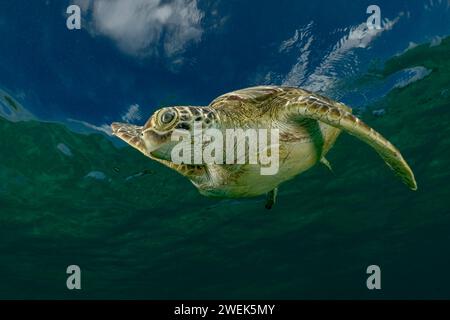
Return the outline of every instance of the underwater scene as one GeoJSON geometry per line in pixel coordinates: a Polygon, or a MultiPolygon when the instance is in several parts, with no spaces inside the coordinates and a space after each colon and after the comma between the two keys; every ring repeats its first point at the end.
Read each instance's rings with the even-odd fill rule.
{"type": "MultiPolygon", "coordinates": [[[[331,1],[119,0],[23,1],[2,0],[0,8],[0,299],[450,299],[450,0],[386,1],[331,1]],[[201,194],[189,179],[119,139],[110,125],[116,121],[134,127],[144,125],[159,108],[177,106],[206,106],[222,94],[254,86],[296,87],[342,103],[353,109],[353,114],[396,146],[414,174],[418,189],[414,191],[404,185],[372,147],[371,143],[345,127],[326,156],[326,160],[280,184],[273,207],[267,211],[266,194],[249,197],[208,197],[201,194]],[[81,288],[68,289],[69,265],[81,269],[81,288]],[[375,265],[381,273],[381,288],[368,289],[369,266],[375,265]]],[[[255,182],[250,189],[265,187],[255,182]]]]}

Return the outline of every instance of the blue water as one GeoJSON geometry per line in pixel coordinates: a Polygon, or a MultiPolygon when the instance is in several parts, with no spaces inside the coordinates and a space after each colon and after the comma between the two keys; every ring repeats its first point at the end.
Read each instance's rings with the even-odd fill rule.
{"type": "MultiPolygon", "coordinates": [[[[143,52],[128,52],[121,47],[124,41],[98,27],[98,16],[92,8],[83,11],[82,30],[70,31],[66,28],[66,9],[71,1],[18,1],[0,2],[0,34],[2,41],[0,53],[0,81],[6,88],[22,97],[22,101],[37,118],[67,122],[71,118],[98,126],[118,119],[127,112],[130,105],[139,104],[143,120],[161,105],[176,104],[189,104],[205,105],[218,95],[235,89],[263,83],[282,84],[298,60],[302,47],[307,39],[299,40],[287,50],[280,52],[280,45],[295,35],[296,30],[304,30],[310,23],[309,34],[312,38],[303,76],[308,77],[324,62],[326,56],[338,50],[340,55],[330,64],[325,66],[325,73],[336,73],[336,78],[344,78],[366,70],[372,60],[383,60],[406,49],[411,42],[418,43],[429,41],[438,36],[446,36],[450,31],[450,12],[446,1],[378,1],[382,20],[398,20],[391,30],[385,31],[364,48],[336,49],[342,39],[348,36],[350,29],[363,23],[369,15],[365,12],[371,1],[282,1],[274,2],[269,0],[253,1],[192,1],[195,9],[188,12],[201,14],[201,19],[188,20],[188,26],[199,31],[201,35],[186,36],[179,53],[173,54],[163,48],[169,45],[178,45],[181,30],[169,31],[164,23],[158,30],[161,34],[160,38],[152,40],[143,52]]],[[[344,96],[357,107],[361,102],[354,94],[341,91],[334,96],[344,96]]],[[[300,80],[301,74],[290,78],[289,84],[306,85],[300,80]]],[[[333,95],[329,87],[326,93],[333,95]]]]}

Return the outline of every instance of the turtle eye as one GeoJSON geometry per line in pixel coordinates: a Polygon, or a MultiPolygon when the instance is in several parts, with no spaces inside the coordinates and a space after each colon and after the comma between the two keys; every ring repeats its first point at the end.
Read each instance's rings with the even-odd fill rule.
{"type": "Polygon", "coordinates": [[[161,123],[165,124],[169,124],[170,123],[174,120],[175,116],[175,112],[172,110],[168,110],[161,114],[160,119],[161,123]]]}

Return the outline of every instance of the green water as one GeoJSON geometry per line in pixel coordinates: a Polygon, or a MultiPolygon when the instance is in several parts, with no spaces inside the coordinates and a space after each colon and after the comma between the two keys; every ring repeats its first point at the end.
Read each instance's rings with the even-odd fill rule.
{"type": "Polygon", "coordinates": [[[217,200],[201,197],[189,181],[129,148],[117,148],[102,135],[78,135],[62,125],[31,121],[14,123],[0,118],[0,298],[150,298],[154,299],[233,298],[311,299],[316,298],[450,298],[450,59],[450,38],[438,46],[421,45],[390,61],[376,77],[381,78],[407,67],[423,66],[433,71],[429,76],[404,88],[396,89],[373,105],[372,109],[386,108],[387,113],[381,117],[374,117],[369,109],[361,117],[396,145],[414,170],[419,187],[417,192],[410,191],[390,172],[376,153],[363,143],[348,135],[342,135],[328,157],[334,169],[333,174],[320,165],[281,186],[277,205],[271,210],[264,210],[264,197],[247,200],[217,200]],[[80,265],[82,272],[82,291],[66,289],[66,267],[72,264],[80,265]],[[366,267],[372,264],[381,266],[382,290],[370,291],[366,288],[366,267]],[[126,178],[145,169],[151,169],[148,175],[126,178]]]}

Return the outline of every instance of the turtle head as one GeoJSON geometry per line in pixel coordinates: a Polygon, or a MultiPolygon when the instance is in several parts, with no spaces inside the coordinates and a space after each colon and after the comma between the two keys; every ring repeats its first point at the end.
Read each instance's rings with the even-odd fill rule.
{"type": "Polygon", "coordinates": [[[144,126],[137,126],[125,123],[113,123],[111,126],[113,134],[120,138],[149,157],[158,159],[171,161],[171,152],[175,145],[179,143],[179,139],[172,139],[173,132],[182,133],[190,133],[193,137],[194,125],[195,122],[201,122],[203,128],[211,126],[215,118],[212,111],[208,108],[198,107],[180,107],[167,107],[157,110],[148,120],[144,126]]]}

